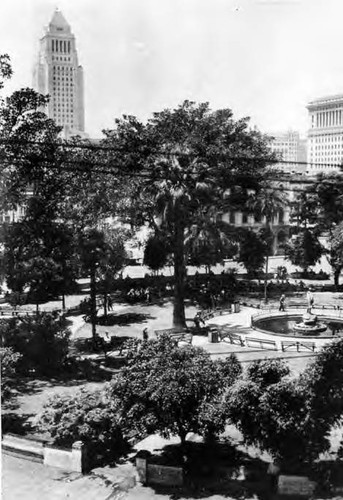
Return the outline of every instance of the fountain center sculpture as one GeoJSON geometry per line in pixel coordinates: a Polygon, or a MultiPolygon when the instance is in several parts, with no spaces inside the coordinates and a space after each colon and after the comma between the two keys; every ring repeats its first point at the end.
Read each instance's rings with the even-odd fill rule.
{"type": "Polygon", "coordinates": [[[294,330],[303,334],[315,334],[323,332],[327,330],[327,325],[323,323],[318,322],[318,317],[309,311],[304,313],[302,317],[302,321],[295,324],[294,326],[294,330]]]}

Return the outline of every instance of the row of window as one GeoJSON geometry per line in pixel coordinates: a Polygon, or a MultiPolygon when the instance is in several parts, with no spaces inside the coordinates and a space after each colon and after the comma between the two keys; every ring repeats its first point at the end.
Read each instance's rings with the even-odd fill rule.
{"type": "Polygon", "coordinates": [[[325,136],[312,138],[311,140],[312,144],[314,142],[320,143],[327,142],[340,142],[340,140],[343,144],[343,133],[342,135],[338,134],[326,134],[325,136]]]}
{"type": "Polygon", "coordinates": [[[54,74],[57,70],[58,72],[62,71],[63,73],[63,71],[67,72],[69,72],[67,71],[72,72],[74,68],[71,66],[55,66],[54,64],[53,69],[54,74]]]}
{"type": "Polygon", "coordinates": [[[69,53],[71,52],[71,43],[70,41],[62,40],[57,40],[53,39],[52,38],[51,43],[52,52],[69,53]]]}
{"type": "MultiPolygon", "coordinates": [[[[229,213],[229,221],[232,225],[236,223],[236,217],[237,213],[233,211],[232,211],[230,212],[229,213]]],[[[283,210],[279,210],[277,219],[280,224],[284,224],[284,214],[283,210]]],[[[246,225],[249,221],[249,214],[243,212],[242,215],[242,223],[246,225]]],[[[254,215],[256,216],[252,216],[255,223],[261,223],[262,221],[262,216],[258,215],[254,215]]]]}
{"type": "Polygon", "coordinates": [[[52,56],[52,60],[55,61],[66,61],[70,62],[71,60],[71,58],[69,57],[60,57],[52,56]]]}

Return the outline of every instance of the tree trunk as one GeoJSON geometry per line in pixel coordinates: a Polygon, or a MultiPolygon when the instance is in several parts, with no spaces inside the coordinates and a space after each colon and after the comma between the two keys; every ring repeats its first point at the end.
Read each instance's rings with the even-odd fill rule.
{"type": "Polygon", "coordinates": [[[173,327],[186,327],[184,300],[184,295],[185,279],[186,275],[184,257],[184,228],[182,224],[176,224],[175,230],[174,249],[174,298],[173,321],[173,327]]]}
{"type": "Polygon", "coordinates": [[[65,311],[66,307],[65,299],[65,295],[66,294],[62,293],[62,310],[65,311]]]}
{"type": "Polygon", "coordinates": [[[91,312],[91,316],[92,334],[93,340],[95,340],[96,332],[96,271],[95,266],[91,268],[90,277],[90,292],[91,312]]]}
{"type": "Polygon", "coordinates": [[[268,281],[268,269],[269,257],[267,254],[266,259],[265,273],[264,290],[264,302],[267,303],[268,301],[267,291],[268,281]]]}
{"type": "Polygon", "coordinates": [[[341,266],[334,268],[334,283],[336,290],[338,289],[339,285],[339,278],[342,268],[341,266]]]}
{"type": "Polygon", "coordinates": [[[106,320],[107,316],[107,308],[108,300],[108,296],[107,292],[104,292],[104,317],[106,320]]]}

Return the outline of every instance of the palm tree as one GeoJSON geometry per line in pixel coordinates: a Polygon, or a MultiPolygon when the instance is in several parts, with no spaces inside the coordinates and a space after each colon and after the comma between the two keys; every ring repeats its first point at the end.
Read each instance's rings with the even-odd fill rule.
{"type": "Polygon", "coordinates": [[[275,218],[279,212],[279,211],[284,209],[288,202],[283,193],[277,190],[272,186],[264,186],[256,193],[252,193],[247,203],[247,208],[251,211],[263,217],[265,222],[264,225],[264,237],[267,244],[267,250],[265,264],[264,296],[265,304],[268,300],[267,294],[268,276],[269,257],[272,253],[272,248],[274,236],[273,229],[273,225],[275,218]]]}
{"type": "MultiPolygon", "coordinates": [[[[210,220],[213,208],[218,212],[223,212],[225,193],[230,187],[238,185],[244,190],[249,186],[258,184],[269,158],[272,158],[267,138],[257,131],[249,128],[247,119],[234,120],[230,109],[211,111],[208,104],[186,101],[173,110],[166,109],[153,115],[145,125],[132,116],[126,116],[121,120],[117,120],[115,129],[106,131],[104,145],[115,146],[115,151],[109,155],[109,160],[120,167],[120,173],[125,172],[129,179],[124,188],[131,192],[125,196],[129,204],[125,208],[126,216],[131,205],[134,225],[144,222],[149,224],[156,236],[166,237],[173,258],[174,270],[174,305],[173,322],[174,326],[185,326],[184,297],[184,288],[186,275],[187,251],[185,242],[193,227],[203,223],[206,217],[210,220]]],[[[120,209],[121,203],[114,204],[120,209]]],[[[204,231],[201,238],[205,238],[204,231]]]]}
{"type": "Polygon", "coordinates": [[[207,174],[206,182],[202,179],[200,166],[191,164],[181,166],[176,156],[168,164],[168,175],[166,179],[158,180],[147,186],[147,192],[155,208],[156,217],[155,222],[157,230],[168,234],[173,255],[174,275],[174,298],[173,325],[185,327],[184,293],[187,259],[186,243],[188,242],[189,230],[198,226],[199,220],[207,219],[205,215],[211,208],[203,209],[209,206],[208,199],[209,195],[213,200],[219,196],[222,190],[216,186],[215,181],[212,176],[207,174]]]}

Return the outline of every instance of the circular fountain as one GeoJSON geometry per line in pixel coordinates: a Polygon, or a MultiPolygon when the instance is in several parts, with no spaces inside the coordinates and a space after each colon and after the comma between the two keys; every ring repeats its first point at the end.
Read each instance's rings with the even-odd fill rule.
{"type": "Polygon", "coordinates": [[[331,338],[343,337],[343,317],[332,316],[323,314],[319,316],[305,311],[302,313],[288,310],[287,313],[280,314],[267,313],[259,314],[252,318],[252,324],[254,329],[259,331],[277,336],[288,336],[294,338],[298,337],[315,338],[331,338]]]}

